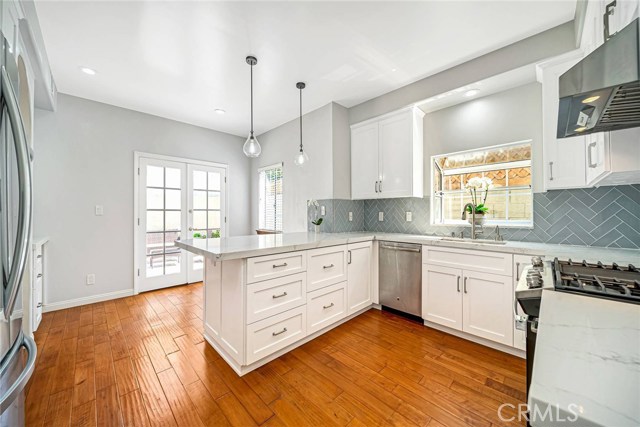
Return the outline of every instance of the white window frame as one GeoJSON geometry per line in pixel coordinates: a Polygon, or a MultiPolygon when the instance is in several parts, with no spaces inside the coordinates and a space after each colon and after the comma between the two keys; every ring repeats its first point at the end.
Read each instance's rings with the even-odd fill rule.
{"type": "Polygon", "coordinates": [[[259,183],[258,192],[258,228],[261,229],[279,232],[283,231],[284,225],[284,194],[285,190],[284,179],[284,166],[283,162],[273,164],[269,165],[258,168],[258,185],[259,183]],[[277,221],[275,221],[274,228],[273,230],[269,228],[265,228],[261,227],[261,221],[260,217],[261,213],[260,204],[261,206],[260,199],[262,190],[260,187],[260,174],[268,170],[274,169],[279,168],[282,170],[282,182],[281,186],[282,190],[282,206],[281,210],[282,214],[281,223],[281,229],[276,229],[275,225],[277,225],[277,221]]]}
{"type": "MultiPolygon", "coordinates": [[[[508,148],[521,145],[531,145],[531,160],[486,164],[479,165],[466,168],[453,169],[446,175],[453,175],[465,173],[481,172],[491,170],[500,169],[502,165],[506,169],[521,167],[531,167],[531,183],[534,181],[533,158],[533,140],[529,139],[509,143],[477,148],[455,152],[435,155],[431,156],[430,194],[430,225],[446,227],[459,226],[472,227],[469,222],[461,219],[457,220],[445,220],[442,222],[437,222],[435,216],[436,192],[434,188],[435,182],[434,183],[435,163],[436,159],[446,156],[452,156],[483,151],[489,151],[504,148],[508,148]]],[[[484,224],[487,226],[499,226],[505,228],[524,228],[533,229],[533,194],[532,183],[528,186],[503,187],[512,190],[531,188],[531,196],[532,216],[530,220],[497,220],[487,219],[484,224]]],[[[506,208],[508,214],[508,202],[506,208]]]]}

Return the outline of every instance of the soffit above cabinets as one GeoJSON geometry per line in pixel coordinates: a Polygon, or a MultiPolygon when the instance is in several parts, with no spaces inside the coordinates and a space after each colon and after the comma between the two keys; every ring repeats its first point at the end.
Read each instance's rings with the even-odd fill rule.
{"type": "Polygon", "coordinates": [[[60,92],[247,137],[249,122],[248,70],[244,59],[249,53],[261,59],[254,71],[256,135],[298,117],[296,81],[306,81],[310,87],[305,93],[305,113],[333,101],[349,107],[571,20],[575,11],[575,1],[548,2],[526,1],[513,2],[497,1],[413,2],[194,2],[127,1],[123,2],[67,1],[37,1],[36,6],[54,76],[60,92]],[[78,70],[84,66],[97,70],[97,75],[88,76],[78,70]],[[225,109],[227,114],[216,114],[214,109],[225,109]]]}

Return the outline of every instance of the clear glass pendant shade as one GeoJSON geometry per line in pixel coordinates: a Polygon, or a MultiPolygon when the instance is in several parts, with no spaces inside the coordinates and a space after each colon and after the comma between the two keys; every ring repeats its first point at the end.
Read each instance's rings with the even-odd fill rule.
{"type": "Polygon", "coordinates": [[[251,133],[247,139],[243,146],[243,152],[247,157],[252,158],[259,157],[261,153],[261,147],[257,139],[252,133],[251,133]]]}
{"type": "Polygon", "coordinates": [[[309,158],[307,154],[302,150],[301,150],[295,155],[294,160],[294,164],[297,166],[301,167],[309,161],[309,158]]]}

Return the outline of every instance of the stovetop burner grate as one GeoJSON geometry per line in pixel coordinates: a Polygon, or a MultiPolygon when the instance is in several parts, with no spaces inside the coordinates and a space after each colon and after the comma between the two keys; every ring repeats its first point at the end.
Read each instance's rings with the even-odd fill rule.
{"type": "Polygon", "coordinates": [[[556,257],[554,264],[555,281],[554,286],[556,290],[576,293],[640,304],[640,271],[634,265],[621,266],[617,264],[605,265],[600,262],[596,264],[590,264],[585,261],[581,263],[576,263],[571,260],[565,261],[559,261],[556,257]]]}

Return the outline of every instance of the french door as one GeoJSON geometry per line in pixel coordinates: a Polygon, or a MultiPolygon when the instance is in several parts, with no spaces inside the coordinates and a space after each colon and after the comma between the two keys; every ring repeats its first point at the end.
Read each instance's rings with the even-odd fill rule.
{"type": "Polygon", "coordinates": [[[226,232],[226,168],[201,164],[195,164],[166,158],[140,157],[138,164],[138,178],[137,259],[138,291],[147,291],[187,283],[191,283],[203,280],[203,258],[182,250],[175,245],[175,241],[182,239],[224,237],[226,232]]]}

